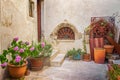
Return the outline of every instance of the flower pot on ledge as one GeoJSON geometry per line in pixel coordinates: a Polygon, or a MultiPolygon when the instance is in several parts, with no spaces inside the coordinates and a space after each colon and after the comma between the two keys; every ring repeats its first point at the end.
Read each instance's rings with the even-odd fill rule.
{"type": "Polygon", "coordinates": [[[106,51],[106,53],[111,54],[113,52],[114,46],[112,45],[104,45],[104,47],[106,51]]]}

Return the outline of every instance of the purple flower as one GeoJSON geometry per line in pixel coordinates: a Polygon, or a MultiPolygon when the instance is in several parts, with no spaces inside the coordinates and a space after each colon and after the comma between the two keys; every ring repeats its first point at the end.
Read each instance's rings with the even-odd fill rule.
{"type": "Polygon", "coordinates": [[[15,48],[14,46],[14,51],[16,51],[20,48],[17,46],[15,48]]]}
{"type": "Polygon", "coordinates": [[[45,42],[42,42],[41,45],[43,49],[45,46],[45,42]]]}
{"type": "Polygon", "coordinates": [[[16,58],[17,59],[21,59],[21,56],[17,55],[16,58]]]}
{"type": "Polygon", "coordinates": [[[21,60],[21,56],[17,55],[15,59],[15,62],[20,62],[21,60]]]}
{"type": "Polygon", "coordinates": [[[36,48],[32,47],[31,46],[30,51],[32,51],[36,48]]]}
{"type": "Polygon", "coordinates": [[[26,45],[29,45],[29,42],[25,42],[26,45]]]}
{"type": "Polygon", "coordinates": [[[16,37],[12,40],[17,41],[18,41],[18,39],[20,38],[16,37]]]}
{"type": "Polygon", "coordinates": [[[4,62],[4,63],[0,65],[3,67],[7,66],[7,62],[4,62]]]}
{"type": "Polygon", "coordinates": [[[21,59],[15,59],[15,63],[16,61],[17,63],[21,61],[21,59]]]}
{"type": "Polygon", "coordinates": [[[21,53],[25,52],[23,51],[25,50],[21,48],[19,51],[21,53]]]}

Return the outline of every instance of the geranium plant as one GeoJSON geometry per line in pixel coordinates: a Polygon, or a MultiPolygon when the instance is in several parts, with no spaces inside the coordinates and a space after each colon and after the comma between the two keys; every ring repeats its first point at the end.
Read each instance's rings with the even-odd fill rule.
{"type": "Polygon", "coordinates": [[[42,52],[45,58],[46,57],[50,57],[51,53],[52,55],[52,49],[53,51],[52,45],[48,43],[45,41],[46,42],[42,42],[41,45],[43,49],[42,52]]]}
{"type": "Polygon", "coordinates": [[[51,55],[53,48],[52,50],[52,45],[48,43],[45,41],[41,42],[36,44],[36,43],[33,44],[35,48],[35,50],[34,50],[32,54],[31,52],[31,57],[49,57],[51,55]]]}
{"type": "Polygon", "coordinates": [[[14,38],[7,50],[3,50],[3,52],[0,56],[1,67],[5,68],[4,67],[8,64],[6,63],[10,63],[10,64],[18,66],[19,65],[23,65],[27,57],[31,55],[31,52],[32,54],[35,50],[34,46],[31,46],[29,43],[29,42],[18,41],[18,37],[17,37],[15,38],[14,38]]]}

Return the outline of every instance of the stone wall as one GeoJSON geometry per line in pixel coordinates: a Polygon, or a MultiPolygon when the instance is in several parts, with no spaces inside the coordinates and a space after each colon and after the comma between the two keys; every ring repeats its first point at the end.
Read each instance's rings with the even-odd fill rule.
{"type": "MultiPolygon", "coordinates": [[[[14,37],[16,37],[16,36],[20,38],[21,40],[26,41],[26,40],[29,41],[37,41],[37,18],[35,17],[37,17],[36,13],[37,15],[36,6],[37,0],[33,0],[34,2],[34,17],[30,17],[29,14],[29,3],[28,1],[30,0],[0,0],[1,4],[0,2],[0,12],[1,10],[0,15],[0,55],[2,51],[2,50],[7,48],[14,37]]],[[[4,71],[3,69],[2,71],[0,67],[0,72],[1,73],[3,73],[4,71]]],[[[0,75],[0,78],[3,78],[1,76],[3,75],[1,74],[0,75]]]]}

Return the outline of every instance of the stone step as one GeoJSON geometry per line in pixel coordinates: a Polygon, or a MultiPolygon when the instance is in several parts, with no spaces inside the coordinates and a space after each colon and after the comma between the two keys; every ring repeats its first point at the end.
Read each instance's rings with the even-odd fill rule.
{"type": "Polygon", "coordinates": [[[120,65],[120,59],[118,60],[113,60],[113,64],[117,64],[120,65]]]}
{"type": "Polygon", "coordinates": [[[63,63],[65,56],[65,54],[58,54],[51,62],[51,66],[53,66],[57,67],[61,66],[62,62],[63,63]]]}
{"type": "Polygon", "coordinates": [[[53,51],[50,57],[50,60],[53,60],[57,55],[59,51],[57,50],[53,50],[53,51]]]}

